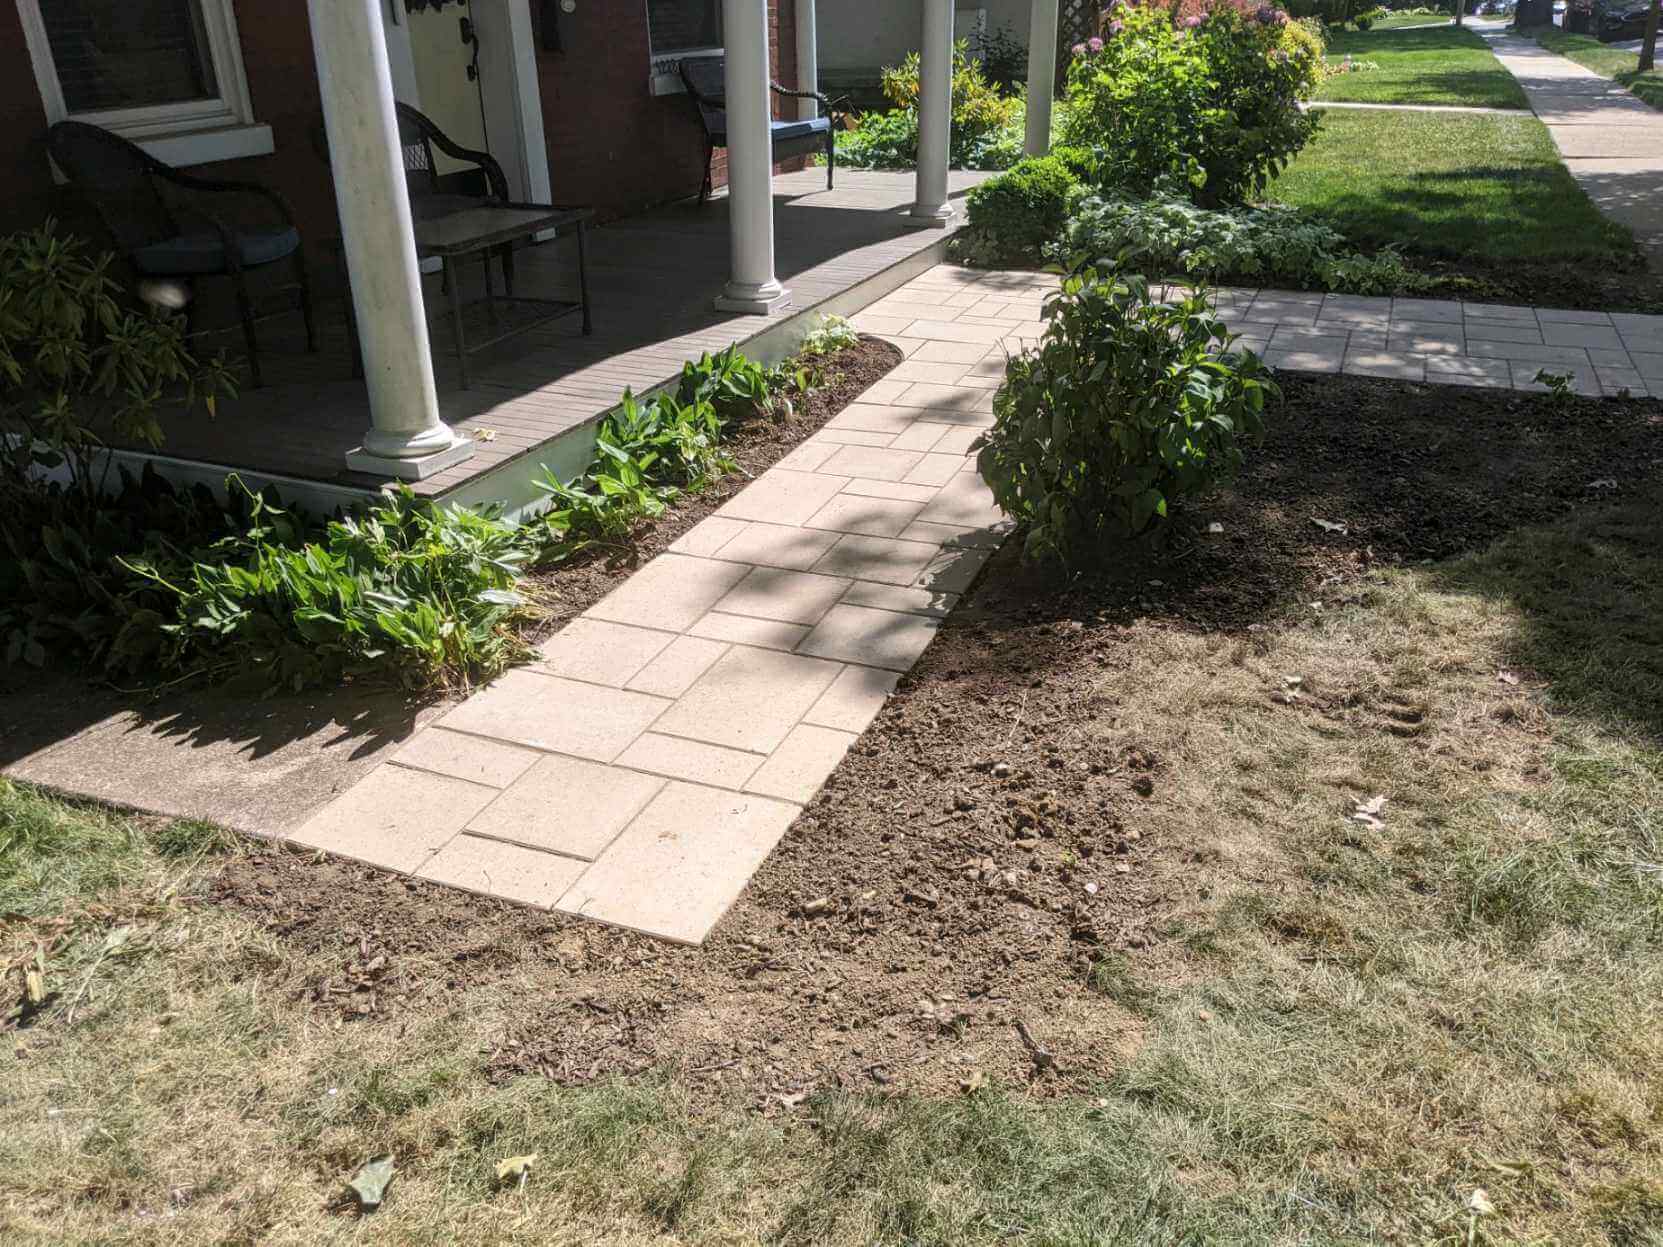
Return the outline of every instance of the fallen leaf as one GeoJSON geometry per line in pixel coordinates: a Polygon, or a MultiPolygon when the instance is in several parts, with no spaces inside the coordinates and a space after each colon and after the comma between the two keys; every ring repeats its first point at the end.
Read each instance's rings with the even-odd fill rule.
{"type": "Polygon", "coordinates": [[[486,428],[476,428],[471,432],[475,441],[483,443],[490,443],[495,441],[497,437],[497,430],[486,428]]]}
{"type": "Polygon", "coordinates": [[[499,1184],[515,1181],[523,1186],[530,1171],[538,1158],[539,1153],[533,1153],[513,1156],[498,1162],[495,1169],[496,1179],[499,1184]]]}
{"type": "Polygon", "coordinates": [[[25,991],[27,1003],[34,1008],[38,1008],[45,1002],[47,995],[44,967],[38,953],[34,964],[25,971],[25,991]]]}
{"type": "Polygon", "coordinates": [[[1225,530],[1223,524],[1219,522],[1212,522],[1207,525],[1206,532],[1209,535],[1222,535],[1225,530]]]}
{"type": "Polygon", "coordinates": [[[1497,673],[1497,681],[1509,685],[1515,685],[1519,684],[1519,677],[1514,672],[1504,670],[1497,673]]]}
{"type": "Polygon", "coordinates": [[[1341,535],[1348,535],[1348,526],[1342,522],[1336,522],[1317,517],[1312,517],[1312,523],[1325,532],[1341,535]]]}
{"type": "Polygon", "coordinates": [[[1387,803],[1387,798],[1381,794],[1369,800],[1370,801],[1358,803],[1356,807],[1356,813],[1374,816],[1379,816],[1383,811],[1387,803]]]}
{"type": "Polygon", "coordinates": [[[1591,482],[1588,488],[1599,490],[1615,490],[1618,486],[1617,480],[1613,478],[1601,478],[1591,482]]]}
{"type": "Polygon", "coordinates": [[[367,1212],[376,1210],[381,1204],[395,1171],[394,1161],[391,1154],[383,1154],[364,1162],[348,1184],[362,1210],[367,1212]]]}
{"type": "Polygon", "coordinates": [[[1481,1187],[1473,1190],[1468,1202],[1469,1209],[1477,1216],[1493,1215],[1496,1210],[1485,1189],[1481,1187]]]}
{"type": "Polygon", "coordinates": [[[805,1102],[809,1095],[807,1090],[788,1094],[778,1094],[776,1097],[783,1106],[789,1109],[795,1108],[805,1102]]]}
{"type": "Polygon", "coordinates": [[[973,1093],[983,1088],[986,1084],[986,1077],[984,1072],[980,1070],[975,1070],[961,1080],[961,1088],[966,1093],[973,1093]]]}

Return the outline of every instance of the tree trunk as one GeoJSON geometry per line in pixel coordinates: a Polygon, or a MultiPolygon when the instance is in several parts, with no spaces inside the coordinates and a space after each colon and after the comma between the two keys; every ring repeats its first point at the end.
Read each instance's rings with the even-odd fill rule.
{"type": "Polygon", "coordinates": [[[1645,34],[1639,57],[1638,70],[1642,72],[1653,70],[1655,63],[1655,53],[1659,27],[1660,10],[1663,10],[1663,0],[1654,0],[1648,14],[1645,34]]]}
{"type": "Polygon", "coordinates": [[[1459,26],[1464,26],[1464,12],[1466,4],[1466,0],[1455,0],[1454,11],[1454,25],[1459,26]]]}

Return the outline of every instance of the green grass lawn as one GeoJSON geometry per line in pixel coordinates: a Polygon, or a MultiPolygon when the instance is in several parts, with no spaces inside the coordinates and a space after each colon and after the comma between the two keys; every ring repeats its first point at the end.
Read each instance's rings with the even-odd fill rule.
{"type": "Polygon", "coordinates": [[[1374,22],[1371,29],[1378,30],[1411,27],[1421,27],[1440,24],[1450,24],[1451,19],[1447,16],[1401,13],[1403,14],[1390,14],[1374,22]]]}
{"type": "Polygon", "coordinates": [[[1436,104],[1525,109],[1529,105],[1522,90],[1477,34],[1451,25],[1419,29],[1332,33],[1327,55],[1331,66],[1340,63],[1348,54],[1356,61],[1375,62],[1380,68],[1333,75],[1319,89],[1319,99],[1376,103],[1436,104]]]}
{"type": "Polygon", "coordinates": [[[1638,53],[1600,43],[1592,36],[1567,33],[1557,28],[1539,33],[1536,37],[1540,45],[1624,86],[1652,107],[1663,109],[1663,72],[1655,68],[1643,74],[1638,72],[1638,53]]]}
{"type": "MultiPolygon", "coordinates": [[[[1648,1244],[1663,1234],[1663,747],[1663,668],[1651,626],[1663,604],[1663,514],[1655,495],[1512,536],[1459,560],[1374,576],[1333,610],[1247,638],[1160,627],[1103,686],[1129,716],[1125,737],[1154,744],[1182,785],[1127,820],[1187,845],[1175,874],[1147,894],[1163,952],[1100,960],[1093,985],[1140,1020],[1137,1043],[1114,1076],[1085,1094],[1045,1095],[1045,1085],[992,1086],[933,1099],[898,1088],[821,1088],[795,1108],[737,1093],[698,1100],[674,1065],[580,1087],[532,1074],[493,1080],[488,1065],[528,1004],[519,977],[563,973],[556,938],[425,961],[406,949],[417,994],[388,1018],[342,1022],[323,987],[342,980],[365,932],[308,948],[280,894],[265,921],[211,899],[214,876],[251,847],[205,827],[73,807],[0,779],[0,974],[7,995],[0,1123],[0,1223],[7,1243],[766,1244],[783,1247],[889,1244],[1648,1244]],[[363,1220],[339,1208],[346,1175],[383,1151],[399,1166],[384,1208],[363,1220]],[[1391,794],[1383,820],[1365,828],[1344,813],[1373,793],[1391,794]],[[526,1183],[493,1180],[500,1160],[537,1155],[526,1183]],[[25,975],[38,953],[46,1002],[25,1006],[25,975]],[[1286,672],[1300,673],[1302,701],[1278,703],[1286,672]]],[[[547,1028],[633,1028],[627,993],[547,1028]]],[[[781,926],[780,956],[813,956],[813,937],[781,926]]]]}
{"type": "Polygon", "coordinates": [[[1626,261],[1634,252],[1629,232],[1605,219],[1577,186],[1562,163],[1545,126],[1533,117],[1334,110],[1325,113],[1318,136],[1271,185],[1269,197],[1316,211],[1361,247],[1399,244],[1414,254],[1492,264],[1514,261],[1626,261]]]}

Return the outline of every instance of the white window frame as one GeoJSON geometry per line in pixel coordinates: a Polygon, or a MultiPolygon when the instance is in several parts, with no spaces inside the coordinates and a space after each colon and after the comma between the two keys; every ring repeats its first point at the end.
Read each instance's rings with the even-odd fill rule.
{"type": "Polygon", "coordinates": [[[133,108],[71,112],[66,105],[41,11],[42,0],[16,0],[48,124],[70,119],[96,125],[126,137],[168,164],[185,165],[273,152],[271,128],[254,120],[232,0],[199,0],[218,97],[133,108]]]}
{"type": "MultiPolygon", "coordinates": [[[[659,48],[653,45],[650,6],[643,0],[643,12],[647,25],[650,64],[649,77],[649,90],[656,96],[685,93],[685,87],[679,75],[679,65],[681,61],[698,57],[723,56],[725,49],[722,45],[684,48],[659,48]]],[[[721,15],[721,0],[714,0],[719,22],[721,15]]]]}

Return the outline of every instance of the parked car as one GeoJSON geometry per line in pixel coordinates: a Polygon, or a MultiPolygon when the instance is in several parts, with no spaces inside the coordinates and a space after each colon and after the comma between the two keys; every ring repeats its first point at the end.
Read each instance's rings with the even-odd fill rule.
{"type": "Polygon", "coordinates": [[[1594,17],[1593,31],[1601,42],[1614,42],[1644,37],[1649,5],[1645,3],[1636,3],[1632,0],[1618,0],[1614,3],[1596,5],[1594,17]]]}

